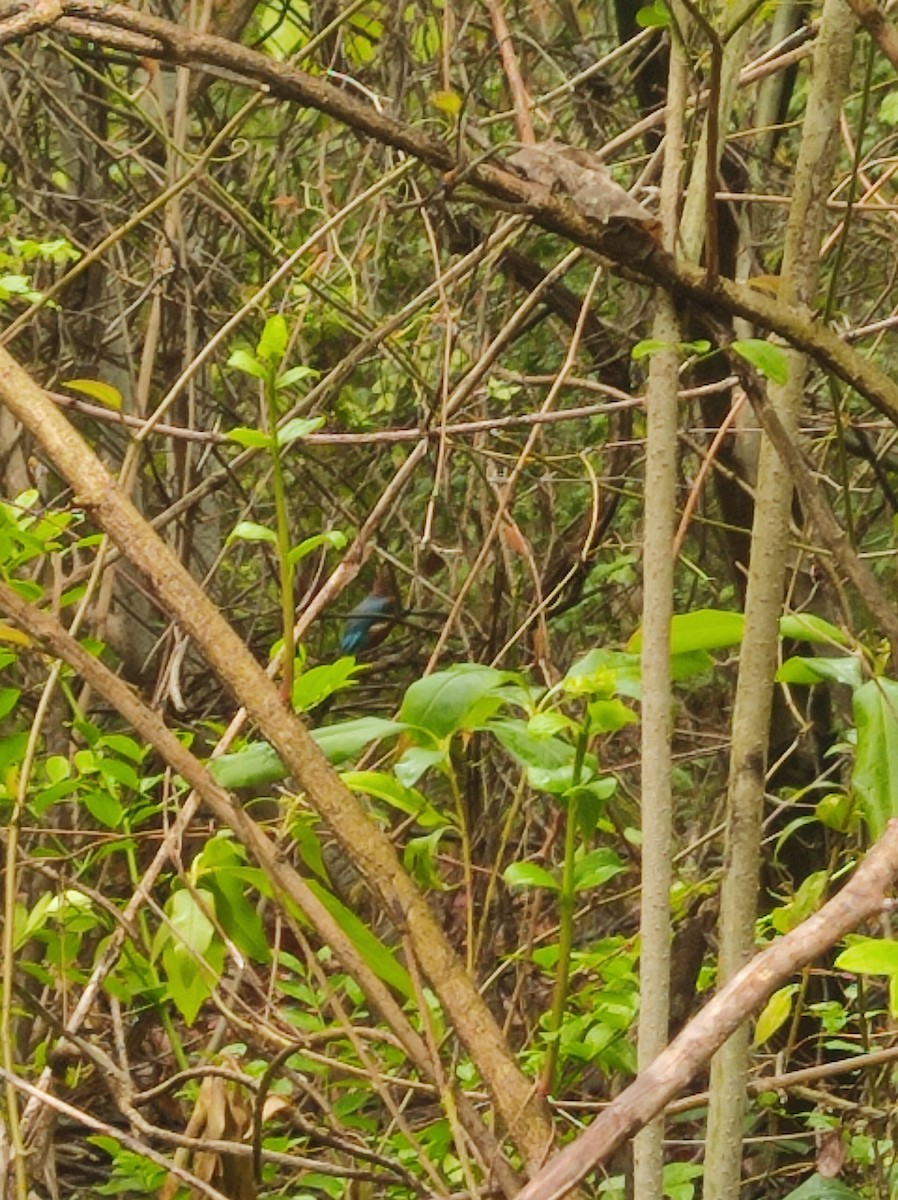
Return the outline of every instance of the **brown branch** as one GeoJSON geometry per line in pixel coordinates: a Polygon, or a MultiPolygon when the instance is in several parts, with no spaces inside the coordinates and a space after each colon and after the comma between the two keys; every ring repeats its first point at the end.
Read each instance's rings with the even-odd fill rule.
{"type": "Polygon", "coordinates": [[[503,68],[510,89],[515,115],[515,121],[520,143],[533,145],[536,141],[530,109],[530,99],[522,75],[509,28],[502,5],[502,0],[486,0],[497,41],[503,68]]]}
{"type": "MultiPolygon", "coordinates": [[[[146,577],[164,606],[199,648],[214,671],[253,718],[352,861],[380,899],[391,920],[412,939],[418,958],[454,1029],[486,1083],[509,1134],[529,1167],[536,1170],[553,1138],[548,1106],[534,1096],[530,1081],[520,1071],[491,1012],[435,918],[426,899],[405,870],[389,837],[368,818],[358,801],[327,762],[303,723],[284,707],[278,691],[238,636],[170,549],[139,514],[97,458],[36,383],[5,350],[0,350],[0,402],[31,432],[58,471],[75,490],[77,501],[146,577]]],[[[241,833],[260,854],[266,845],[263,833],[230,801],[221,819],[241,820],[241,833]]]]}
{"type": "MultiPolygon", "coordinates": [[[[303,911],[346,968],[364,990],[371,1004],[397,1037],[403,1049],[419,1071],[432,1078],[431,1060],[426,1048],[386,986],[369,969],[346,934],[296,870],[284,858],[278,848],[232,796],[215,782],[201,762],[178,740],[159,715],[143,703],[134,690],[89,653],[63,628],[56,618],[29,605],[7,584],[0,580],[0,609],[38,644],[66,662],[106,700],[146,742],[152,744],[169,766],[186,780],[217,819],[234,832],[243,845],[247,847],[277,891],[303,911]]],[[[464,1125],[491,1168],[495,1168],[508,1196],[514,1195],[516,1181],[473,1105],[460,1092],[454,1098],[464,1125]]]]}
{"type": "MultiPolygon", "coordinates": [[[[898,425],[898,382],[851,349],[835,332],[814,322],[810,313],[782,304],[740,283],[720,278],[709,288],[703,269],[677,261],[640,228],[607,225],[582,213],[573,203],[488,162],[459,163],[452,149],[438,138],[380,112],[333,85],[245,47],[213,35],[190,31],[150,14],[100,0],[59,0],[59,9],[67,17],[90,19],[96,24],[95,40],[104,42],[103,25],[113,41],[117,29],[152,38],[161,49],[146,48],[146,55],[203,69],[222,69],[250,86],[265,86],[274,97],[312,107],[385,145],[404,151],[446,176],[447,183],[459,175],[489,197],[521,207],[543,228],[606,257],[623,276],[663,287],[715,316],[740,316],[784,338],[868,399],[877,409],[898,425]]],[[[22,39],[14,21],[29,6],[20,0],[0,23],[0,45],[22,39]]]]}
{"type": "Polygon", "coordinates": [[[894,68],[898,69],[898,32],[881,9],[870,0],[847,0],[859,23],[870,36],[894,68]]]}
{"type": "Polygon", "coordinates": [[[560,1200],[622,1143],[664,1109],[738,1026],[770,996],[783,982],[838,941],[845,934],[890,905],[885,895],[898,871],[898,820],[892,819],[883,837],[869,852],[848,883],[818,911],[747,964],[685,1028],[668,1047],[593,1123],[590,1128],[548,1163],[521,1191],[516,1200],[560,1200]]]}

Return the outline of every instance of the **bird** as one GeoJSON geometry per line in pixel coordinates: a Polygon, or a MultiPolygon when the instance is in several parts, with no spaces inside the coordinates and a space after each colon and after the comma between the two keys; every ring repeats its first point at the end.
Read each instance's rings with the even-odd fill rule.
{"type": "Polygon", "coordinates": [[[380,566],[376,572],[372,590],[360,603],[353,608],[346,620],[340,637],[340,651],[345,654],[355,654],[369,650],[377,646],[387,637],[401,610],[397,586],[390,567],[380,566]]]}

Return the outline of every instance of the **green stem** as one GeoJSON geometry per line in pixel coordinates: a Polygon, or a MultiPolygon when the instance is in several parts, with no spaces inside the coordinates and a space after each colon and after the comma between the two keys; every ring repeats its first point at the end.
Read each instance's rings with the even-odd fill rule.
{"type": "Polygon", "coordinates": [[[267,431],[272,439],[271,452],[273,474],[277,548],[279,568],[282,622],[283,656],[282,694],[289,705],[292,694],[295,655],[294,624],[293,567],[289,558],[291,546],[288,509],[281,451],[277,438],[276,376],[274,368],[270,368],[265,383],[265,395],[267,423],[267,431]]]}
{"type": "MultiPolygon", "coordinates": [[[[576,896],[575,881],[575,862],[577,817],[573,794],[569,799],[565,817],[564,859],[558,901],[559,923],[558,955],[548,1030],[550,1036],[539,1089],[545,1095],[551,1095],[555,1089],[559,1047],[559,1037],[564,1017],[570,980],[570,966],[573,936],[573,920],[576,896]]],[[[587,710],[577,742],[571,790],[572,794],[579,783],[590,733],[590,718],[587,710]]]]}
{"type": "Polygon", "coordinates": [[[473,876],[470,833],[465,809],[454,767],[451,762],[447,773],[453,798],[461,841],[463,876],[466,899],[465,909],[466,913],[466,936],[465,959],[467,969],[473,978],[475,962],[475,945],[473,876]]]}

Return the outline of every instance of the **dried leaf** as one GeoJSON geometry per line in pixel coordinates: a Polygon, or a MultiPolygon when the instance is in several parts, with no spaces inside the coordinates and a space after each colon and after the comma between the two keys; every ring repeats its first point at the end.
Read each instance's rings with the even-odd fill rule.
{"type": "Polygon", "coordinates": [[[817,1152],[816,1165],[819,1175],[825,1178],[835,1178],[840,1174],[845,1162],[845,1149],[840,1128],[817,1131],[817,1152]]]}
{"type": "Polygon", "coordinates": [[[638,226],[657,240],[660,236],[660,221],[614,181],[606,166],[594,153],[553,141],[548,141],[531,146],[525,146],[509,158],[509,163],[528,179],[554,193],[566,195],[587,215],[606,224],[614,222],[638,226]]]}

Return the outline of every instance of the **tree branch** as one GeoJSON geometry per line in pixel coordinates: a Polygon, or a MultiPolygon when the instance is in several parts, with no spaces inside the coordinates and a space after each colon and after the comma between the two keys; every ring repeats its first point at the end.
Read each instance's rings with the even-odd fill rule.
{"type": "Polygon", "coordinates": [[[884,895],[898,872],[898,820],[892,819],[883,837],[870,851],[844,888],[807,920],[757,956],[740,971],[685,1028],[649,1068],[598,1116],[589,1129],[548,1163],[520,1192],[516,1200],[560,1200],[623,1142],[660,1112],[706,1063],[729,1035],[789,977],[819,956],[845,934],[891,905],[884,895]]]}

